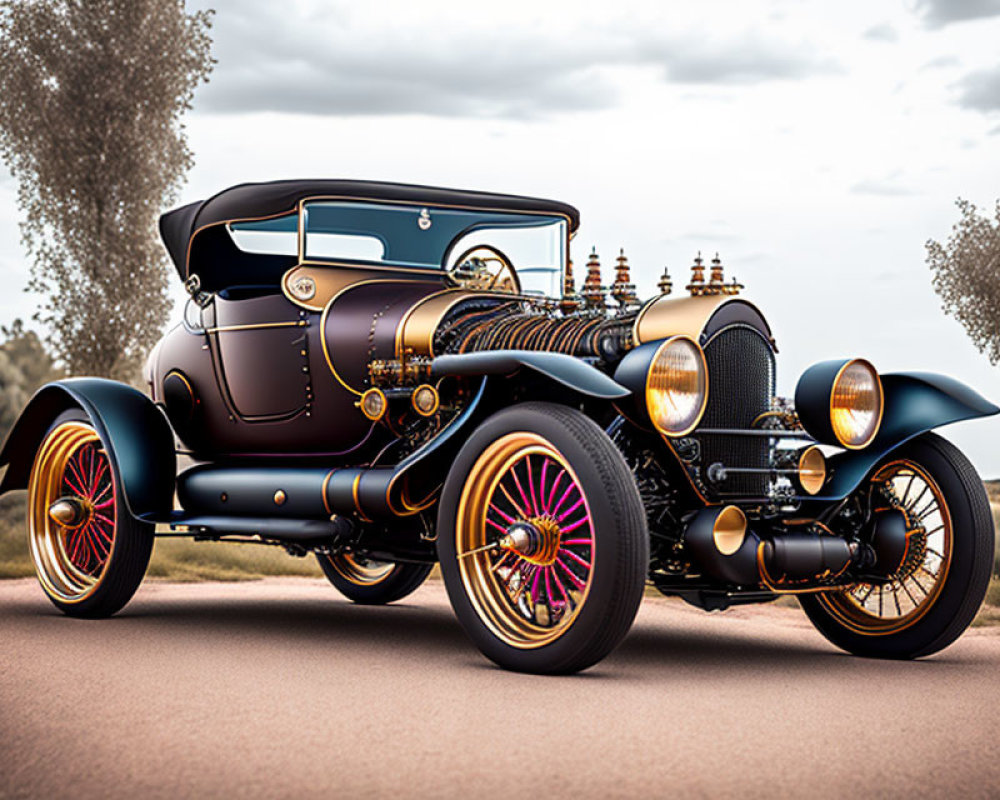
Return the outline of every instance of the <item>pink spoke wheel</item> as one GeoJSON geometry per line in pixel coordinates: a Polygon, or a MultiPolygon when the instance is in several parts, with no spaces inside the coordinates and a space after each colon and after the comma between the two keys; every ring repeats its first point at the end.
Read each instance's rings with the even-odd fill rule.
{"type": "Polygon", "coordinates": [[[593,572],[594,530],[590,509],[579,479],[562,455],[546,439],[530,433],[515,433],[501,438],[482,454],[467,486],[459,511],[460,568],[465,586],[481,614],[504,640],[519,647],[536,647],[555,640],[569,627],[588,594],[593,572]]]}
{"type": "Polygon", "coordinates": [[[113,551],[117,526],[116,489],[110,461],[95,430],[86,423],[73,421],[58,425],[47,437],[36,459],[29,484],[29,534],[31,553],[40,579],[46,591],[64,602],[77,602],[89,596],[99,584],[106,570],[113,551]]]}

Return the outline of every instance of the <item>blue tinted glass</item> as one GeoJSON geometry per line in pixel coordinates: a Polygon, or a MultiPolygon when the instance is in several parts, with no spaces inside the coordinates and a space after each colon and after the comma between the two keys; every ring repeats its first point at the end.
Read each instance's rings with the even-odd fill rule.
{"type": "Polygon", "coordinates": [[[481,228],[524,228],[551,225],[561,219],[553,216],[411,206],[402,206],[349,202],[316,202],[305,205],[306,258],[341,259],[409,267],[440,268],[454,241],[464,235],[481,228]]]}

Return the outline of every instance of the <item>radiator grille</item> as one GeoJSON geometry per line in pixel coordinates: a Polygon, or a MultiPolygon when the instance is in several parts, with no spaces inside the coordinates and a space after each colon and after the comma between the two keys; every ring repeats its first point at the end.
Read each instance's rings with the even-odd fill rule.
{"type": "MultiPolygon", "coordinates": [[[[768,410],[775,386],[774,356],[770,345],[760,332],[748,326],[734,325],[715,335],[704,348],[709,374],[709,400],[700,428],[749,428],[758,415],[768,410]]],[[[728,467],[767,468],[769,461],[769,440],[764,437],[746,437],[719,435],[697,436],[701,449],[701,469],[703,477],[711,464],[720,463],[728,467]]],[[[767,493],[768,478],[766,474],[745,474],[731,474],[717,487],[709,486],[720,495],[763,496],[767,493]]]]}

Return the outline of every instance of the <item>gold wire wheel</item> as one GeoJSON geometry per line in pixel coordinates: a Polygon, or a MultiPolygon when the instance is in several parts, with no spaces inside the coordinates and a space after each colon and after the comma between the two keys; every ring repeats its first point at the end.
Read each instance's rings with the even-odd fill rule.
{"type": "Polygon", "coordinates": [[[849,629],[861,634],[876,636],[896,633],[912,626],[932,608],[945,583],[952,557],[953,545],[952,521],[942,491],[932,477],[916,463],[901,460],[886,464],[872,479],[873,497],[880,491],[882,499],[905,514],[907,521],[907,550],[901,567],[891,580],[881,584],[857,583],[840,592],[820,594],[817,599],[824,608],[849,629]]]}
{"type": "Polygon", "coordinates": [[[340,553],[329,557],[329,562],[342,577],[355,584],[362,586],[369,586],[377,584],[389,577],[393,570],[395,565],[391,563],[365,559],[350,553],[340,553]]]}
{"type": "Polygon", "coordinates": [[[457,512],[456,553],[464,589],[481,621],[503,642],[520,649],[538,648],[556,640],[570,628],[589,594],[594,572],[594,529],[590,510],[579,478],[561,453],[541,435],[518,431],[502,437],[490,445],[475,462],[464,485],[457,512]]]}
{"type": "Polygon", "coordinates": [[[78,603],[91,596],[100,584],[107,570],[114,547],[116,527],[116,490],[111,464],[96,431],[85,422],[64,422],[49,433],[36,456],[28,484],[28,518],[29,548],[39,580],[47,593],[65,603],[78,603]]]}

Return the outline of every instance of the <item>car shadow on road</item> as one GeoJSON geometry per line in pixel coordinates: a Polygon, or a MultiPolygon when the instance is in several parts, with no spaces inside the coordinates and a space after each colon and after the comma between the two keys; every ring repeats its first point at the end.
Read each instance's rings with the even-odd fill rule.
{"type": "MultiPolygon", "coordinates": [[[[97,624],[113,626],[118,633],[141,628],[143,637],[190,635],[202,640],[217,634],[221,642],[233,636],[254,637],[322,653],[353,649],[456,659],[488,669],[494,668],[478,656],[447,605],[421,606],[418,602],[376,606],[359,606],[335,597],[325,601],[314,598],[256,598],[252,597],[163,599],[151,597],[128,607],[117,616],[97,624]]],[[[694,631],[682,621],[675,627],[668,622],[645,623],[640,619],[620,647],[604,662],[585,674],[590,678],[616,678],[633,669],[696,669],[704,673],[752,668],[766,672],[816,667],[828,672],[879,673],[888,668],[920,668],[956,662],[946,656],[918,662],[889,662],[849,657],[825,644],[817,635],[816,642],[789,641],[780,622],[775,624],[775,639],[762,638],[759,621],[743,631],[708,627],[694,631]]],[[[31,612],[73,624],[82,624],[39,606],[31,612]]]]}

